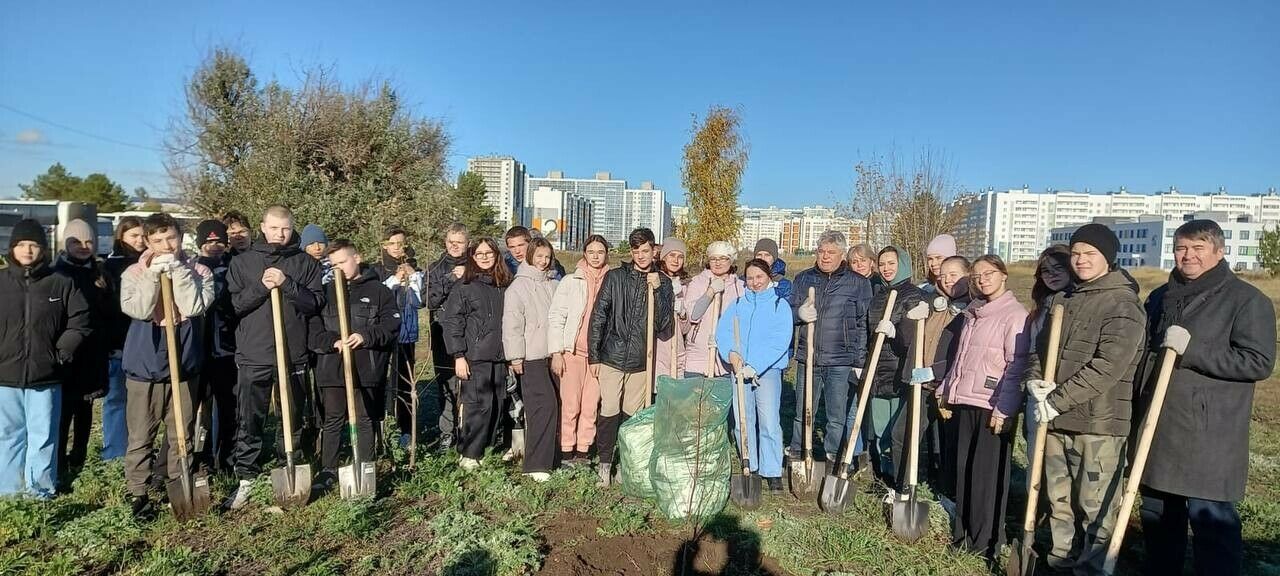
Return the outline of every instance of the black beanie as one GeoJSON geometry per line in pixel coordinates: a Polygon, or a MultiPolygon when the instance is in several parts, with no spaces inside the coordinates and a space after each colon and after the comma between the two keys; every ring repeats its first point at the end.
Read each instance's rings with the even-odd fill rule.
{"type": "Polygon", "coordinates": [[[1104,225],[1095,223],[1083,225],[1073,233],[1070,240],[1071,245],[1079,242],[1087,244],[1097,249],[1104,257],[1108,265],[1114,263],[1119,249],[1119,241],[1114,232],[1104,225]]]}
{"type": "Polygon", "coordinates": [[[219,242],[225,245],[229,243],[227,226],[219,220],[210,219],[202,221],[198,224],[196,232],[196,243],[198,247],[208,242],[213,241],[219,242]]]}
{"type": "Polygon", "coordinates": [[[13,226],[10,237],[9,248],[11,251],[20,241],[33,241],[46,250],[48,247],[48,236],[43,226],[33,219],[23,219],[13,226]]]}

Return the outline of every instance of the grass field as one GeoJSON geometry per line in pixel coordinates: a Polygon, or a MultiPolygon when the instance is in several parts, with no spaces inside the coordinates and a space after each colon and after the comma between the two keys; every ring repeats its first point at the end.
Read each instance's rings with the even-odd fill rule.
{"type": "MultiPolygon", "coordinates": [[[[0,500],[0,574],[269,574],[273,575],[388,574],[512,575],[539,572],[560,575],[629,574],[805,574],[835,572],[854,574],[978,575],[991,573],[980,559],[948,550],[946,516],[938,505],[932,505],[930,534],[914,546],[899,544],[885,527],[877,487],[862,479],[852,509],[837,517],[820,513],[814,504],[780,496],[752,513],[730,508],[699,526],[665,522],[647,504],[594,488],[594,475],[587,469],[558,471],[547,484],[535,484],[520,477],[516,469],[491,458],[476,473],[459,472],[452,457],[423,457],[413,472],[404,469],[405,454],[398,451],[379,468],[379,497],[371,501],[342,501],[330,494],[299,510],[273,510],[269,485],[263,478],[250,509],[234,514],[212,514],[182,526],[164,512],[155,521],[136,523],[129,515],[119,462],[103,463],[95,457],[101,439],[95,429],[90,461],[74,480],[71,492],[47,503],[10,499],[0,500]]],[[[1248,574],[1280,574],[1280,376],[1259,385],[1253,415],[1250,482],[1242,505],[1248,574]]],[[[1122,572],[1141,557],[1140,531],[1130,530],[1122,572]]],[[[1013,287],[1024,301],[1030,287],[1028,267],[1013,270],[1013,287]]],[[[1146,292],[1163,280],[1157,270],[1135,274],[1146,292]]],[[[1280,279],[1258,279],[1260,289],[1280,300],[1280,279]]],[[[212,489],[218,501],[233,487],[231,478],[217,478],[212,489]]],[[[1012,502],[1026,499],[1017,480],[1012,502]]]]}

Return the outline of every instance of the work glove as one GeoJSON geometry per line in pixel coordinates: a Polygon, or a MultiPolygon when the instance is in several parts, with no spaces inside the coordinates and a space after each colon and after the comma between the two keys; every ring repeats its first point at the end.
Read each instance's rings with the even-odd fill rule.
{"type": "Polygon", "coordinates": [[[875,333],[883,334],[886,338],[891,339],[896,338],[896,330],[892,322],[888,320],[882,320],[877,323],[875,330],[875,333]]]}
{"type": "Polygon", "coordinates": [[[797,312],[798,317],[805,323],[812,323],[816,321],[817,315],[816,305],[812,299],[808,299],[800,306],[797,312]]]}
{"type": "Polygon", "coordinates": [[[1179,355],[1184,355],[1187,347],[1191,338],[1190,333],[1184,328],[1176,324],[1170,326],[1166,329],[1163,347],[1171,349],[1179,355]]]}
{"type": "Polygon", "coordinates": [[[1051,403],[1046,400],[1044,401],[1038,401],[1033,404],[1033,415],[1036,421],[1041,424],[1048,424],[1061,414],[1053,407],[1051,403]]]}
{"type": "Polygon", "coordinates": [[[927,319],[929,314],[929,305],[922,301],[907,311],[906,316],[908,319],[917,321],[927,319]]]}
{"type": "Polygon", "coordinates": [[[757,373],[755,369],[749,365],[745,365],[742,369],[742,373],[744,380],[755,380],[757,376],[757,373]]]}
{"type": "Polygon", "coordinates": [[[1055,383],[1039,379],[1027,380],[1026,387],[1027,391],[1037,402],[1043,402],[1047,397],[1057,386],[1055,383]]]}
{"type": "Polygon", "coordinates": [[[725,284],[724,280],[718,277],[713,277],[710,281],[707,293],[712,295],[722,293],[725,288],[725,284]]]}
{"type": "Polygon", "coordinates": [[[933,310],[940,312],[946,310],[949,303],[947,298],[943,296],[938,296],[933,299],[932,304],[933,310]]]}
{"type": "Polygon", "coordinates": [[[684,316],[684,305],[682,299],[675,299],[673,303],[673,308],[675,315],[682,317],[684,316]]]}
{"type": "Polygon", "coordinates": [[[953,413],[946,400],[945,394],[939,394],[937,398],[937,408],[940,419],[948,420],[952,417],[953,413]]]}
{"type": "Polygon", "coordinates": [[[909,383],[913,385],[918,384],[922,384],[933,381],[935,377],[931,367],[922,367],[920,368],[914,368],[912,371],[910,381],[909,383]]]}
{"type": "Polygon", "coordinates": [[[153,257],[147,270],[155,277],[170,271],[178,266],[176,258],[171,254],[164,254],[153,257]]]}

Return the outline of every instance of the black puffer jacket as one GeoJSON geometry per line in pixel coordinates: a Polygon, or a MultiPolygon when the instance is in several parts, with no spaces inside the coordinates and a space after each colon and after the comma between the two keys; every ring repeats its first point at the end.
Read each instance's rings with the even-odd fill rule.
{"type": "Polygon", "coordinates": [[[73,386],[77,395],[103,394],[107,391],[108,375],[108,322],[112,321],[112,305],[119,310],[119,284],[112,284],[104,269],[102,261],[95,257],[83,263],[72,262],[65,254],[60,256],[54,267],[55,271],[72,278],[74,284],[83,296],[89,309],[89,321],[92,332],[76,352],[67,383],[73,386]]]}
{"type": "MultiPolygon", "coordinates": [[[[365,343],[352,351],[354,385],[358,387],[375,388],[382,385],[387,373],[388,362],[392,352],[392,345],[400,329],[400,318],[392,293],[381,284],[378,274],[366,265],[361,265],[361,275],[347,284],[347,291],[349,332],[361,334],[365,343]]],[[[345,381],[341,351],[333,345],[341,339],[335,279],[326,286],[326,303],[321,314],[310,319],[309,347],[318,356],[315,370],[317,385],[321,387],[345,387],[345,381]]]]}
{"type": "Polygon", "coordinates": [[[910,347],[914,344],[915,322],[905,318],[905,312],[922,301],[922,292],[908,277],[891,286],[884,283],[877,284],[867,319],[867,353],[869,357],[875,340],[875,327],[883,318],[890,290],[897,290],[898,294],[889,318],[894,325],[896,333],[895,338],[885,340],[880,353],[872,386],[872,396],[879,398],[898,398],[905,390],[913,368],[910,347]]]}
{"type": "MultiPolygon", "coordinates": [[[[646,350],[647,292],[646,272],[637,270],[633,262],[626,262],[618,268],[609,270],[604,277],[590,320],[588,338],[589,364],[602,363],[626,373],[637,373],[645,370],[647,366],[646,350]]],[[[654,333],[661,333],[670,327],[674,300],[670,279],[664,274],[659,274],[660,283],[654,304],[654,333]]]]}
{"type": "Polygon", "coordinates": [[[261,282],[262,276],[267,268],[279,268],[287,278],[282,288],[282,318],[289,361],[297,366],[308,362],[308,318],[318,313],[323,306],[322,275],[317,261],[298,247],[298,237],[295,233],[284,246],[267,243],[260,235],[249,250],[232,257],[228,277],[228,288],[239,323],[236,329],[236,361],[238,365],[271,366],[276,365],[274,330],[270,293],[261,282]]]}
{"type": "Polygon", "coordinates": [[[235,331],[238,323],[228,286],[228,272],[231,258],[228,253],[219,258],[201,257],[196,261],[209,268],[212,274],[215,288],[215,298],[212,305],[205,313],[206,320],[202,325],[204,332],[203,338],[206,357],[213,358],[223,358],[235,355],[235,331]]]}
{"type": "MultiPolygon", "coordinates": [[[[426,273],[427,277],[426,296],[423,300],[431,312],[436,312],[441,309],[458,280],[453,273],[453,269],[458,266],[465,266],[467,258],[465,254],[457,258],[452,257],[446,252],[433,264],[429,268],[426,273]]],[[[438,322],[436,314],[432,314],[433,321],[438,322]]]]}
{"type": "Polygon", "coordinates": [[[109,282],[116,292],[116,296],[105,311],[103,316],[107,318],[104,336],[108,351],[122,351],[128,331],[131,320],[121,309],[118,297],[121,284],[121,278],[125,270],[139,260],[140,254],[134,253],[131,249],[117,245],[117,250],[105,259],[103,266],[109,282]]]}
{"type": "Polygon", "coordinates": [[[75,287],[72,278],[54,272],[46,260],[42,260],[28,268],[0,257],[0,385],[19,388],[31,388],[63,382],[77,349],[91,335],[90,312],[82,294],[75,287]]]}
{"type": "Polygon", "coordinates": [[[464,280],[456,283],[440,313],[447,353],[455,358],[464,357],[470,362],[505,362],[505,357],[502,344],[502,323],[504,308],[504,288],[496,285],[492,275],[483,273],[468,281],[464,280]]]}

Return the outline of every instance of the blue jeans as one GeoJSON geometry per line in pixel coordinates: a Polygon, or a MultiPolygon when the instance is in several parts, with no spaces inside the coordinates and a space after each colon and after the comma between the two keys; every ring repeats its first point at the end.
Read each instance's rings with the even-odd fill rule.
{"type": "Polygon", "coordinates": [[[1140,511],[1147,553],[1146,574],[1182,574],[1185,556],[1188,524],[1192,532],[1193,568],[1198,576],[1213,575],[1234,576],[1242,573],[1242,533],[1241,520],[1233,502],[1214,501],[1165,493],[1143,486],[1141,490],[1142,500],[1140,511]]]}
{"type": "Polygon", "coordinates": [[[870,448],[873,468],[886,478],[895,478],[895,471],[892,432],[895,423],[900,414],[903,407],[902,398],[878,398],[872,397],[867,408],[868,414],[864,416],[863,425],[863,433],[871,443],[870,448]]]}
{"type": "MultiPolygon", "coordinates": [[[[849,366],[814,366],[814,378],[821,388],[815,388],[815,395],[813,403],[815,414],[821,409],[825,410],[825,426],[822,447],[829,460],[837,459],[848,428],[847,418],[850,398],[849,378],[853,368],[849,366]]],[[[793,430],[790,452],[796,458],[804,458],[802,441],[804,434],[804,401],[808,386],[804,370],[797,372],[796,385],[796,412],[793,423],[793,430]]],[[[860,452],[860,446],[855,446],[855,453],[860,452]]]]}
{"type": "Polygon", "coordinates": [[[26,494],[42,499],[51,499],[56,491],[58,434],[62,385],[56,384],[26,389],[0,386],[0,496],[26,494]]]}
{"type": "MultiPolygon", "coordinates": [[[[771,369],[758,375],[754,381],[746,383],[744,395],[747,444],[751,470],[766,478],[780,478],[782,474],[782,433],[780,420],[781,384],[781,369],[771,369]]],[[[740,450],[741,444],[739,421],[740,410],[736,390],[733,396],[733,433],[740,450]]]]}
{"type": "Polygon", "coordinates": [[[123,457],[128,445],[128,435],[126,413],[126,404],[127,394],[121,358],[111,358],[109,362],[109,388],[103,402],[102,412],[103,428],[103,446],[101,456],[104,461],[123,457]]]}

